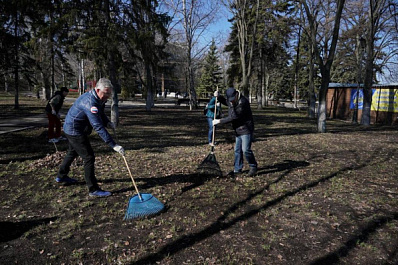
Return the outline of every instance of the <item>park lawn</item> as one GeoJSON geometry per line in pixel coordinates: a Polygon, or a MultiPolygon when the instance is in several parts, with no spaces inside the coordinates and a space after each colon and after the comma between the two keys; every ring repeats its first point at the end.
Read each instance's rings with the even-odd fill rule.
{"type": "MultiPolygon", "coordinates": [[[[129,198],[136,194],[122,157],[107,147],[95,133],[91,137],[96,156],[96,174],[102,188],[114,192],[111,197],[100,199],[89,197],[84,181],[81,160],[76,161],[71,170],[71,176],[80,181],[76,186],[59,186],[54,180],[58,167],[66,153],[67,143],[49,144],[46,138],[46,127],[0,135],[0,264],[291,264],[398,264],[398,208],[397,151],[398,131],[392,126],[373,126],[365,127],[340,121],[327,121],[327,133],[316,133],[316,121],[308,119],[304,111],[272,107],[261,110],[253,109],[256,127],[253,149],[259,166],[258,176],[218,177],[196,175],[196,169],[211,149],[206,143],[207,125],[201,109],[190,111],[185,107],[153,108],[151,113],[139,108],[120,109],[120,126],[116,129],[117,138],[126,151],[127,161],[140,191],[150,193],[166,205],[165,210],[158,215],[142,219],[123,220],[129,198]]],[[[215,155],[225,176],[232,168],[234,147],[231,128],[227,125],[217,129],[215,155]]],[[[40,100],[21,98],[21,102],[28,109],[40,100]]]]}

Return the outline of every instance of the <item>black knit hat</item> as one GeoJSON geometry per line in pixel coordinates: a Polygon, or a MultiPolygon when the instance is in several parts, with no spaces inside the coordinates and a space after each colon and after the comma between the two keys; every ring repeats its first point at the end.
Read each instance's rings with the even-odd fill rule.
{"type": "Polygon", "coordinates": [[[68,92],[69,94],[69,89],[66,87],[61,87],[60,91],[63,92],[68,92]]]}

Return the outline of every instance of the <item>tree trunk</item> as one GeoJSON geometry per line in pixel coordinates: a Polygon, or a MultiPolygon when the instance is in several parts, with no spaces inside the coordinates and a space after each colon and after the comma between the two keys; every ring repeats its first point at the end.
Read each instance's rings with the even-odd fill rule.
{"type": "Polygon", "coordinates": [[[298,88],[299,70],[299,66],[300,50],[301,32],[301,27],[299,27],[298,38],[297,48],[296,57],[295,75],[294,93],[294,108],[297,108],[298,106],[297,102],[298,100],[298,88]]]}
{"type": "Polygon", "coordinates": [[[14,109],[19,109],[19,75],[18,77],[19,71],[19,47],[18,28],[19,25],[18,20],[19,20],[18,16],[18,12],[16,9],[15,18],[15,26],[14,30],[15,44],[15,58],[14,77],[15,94],[14,105],[14,109]]]}
{"type": "Polygon", "coordinates": [[[366,39],[366,44],[365,73],[363,93],[363,105],[361,123],[363,125],[369,126],[371,122],[371,114],[372,92],[373,78],[374,56],[374,45],[376,30],[376,26],[380,17],[381,8],[385,5],[385,1],[369,1],[370,5],[368,16],[368,23],[366,39]]]}
{"type": "Polygon", "coordinates": [[[249,91],[248,90],[248,72],[247,67],[248,69],[247,62],[247,50],[246,35],[249,34],[245,31],[248,29],[242,25],[239,27],[240,24],[244,24],[245,22],[238,21],[238,39],[239,45],[240,61],[241,65],[242,77],[241,85],[239,89],[244,96],[247,96],[249,91]]]}
{"type": "Polygon", "coordinates": [[[80,70],[80,84],[79,95],[80,95],[84,94],[85,90],[85,81],[84,64],[84,59],[81,59],[80,70]]]}
{"type": "Polygon", "coordinates": [[[263,108],[263,104],[264,86],[264,60],[262,54],[262,49],[260,49],[260,70],[259,77],[260,83],[259,88],[257,91],[257,109],[261,109],[263,108]]]}
{"type": "Polygon", "coordinates": [[[43,98],[44,99],[49,100],[51,97],[51,93],[50,83],[48,79],[48,76],[43,72],[41,72],[41,76],[43,84],[42,88],[43,98]]]}
{"type": "MultiPolygon", "coordinates": [[[[189,88],[190,106],[190,110],[191,110],[198,107],[197,103],[197,95],[195,90],[194,79],[194,72],[192,66],[192,62],[191,57],[192,56],[188,55],[187,62],[187,66],[188,84],[189,88]]],[[[190,54],[191,52],[189,51],[188,53],[190,54]]]]}
{"type": "Polygon", "coordinates": [[[316,111],[315,112],[316,104],[315,88],[314,83],[314,71],[315,73],[314,66],[314,52],[311,44],[311,50],[309,58],[310,62],[309,63],[309,90],[308,109],[308,117],[312,119],[316,118],[315,117],[316,111]]]}
{"type": "Polygon", "coordinates": [[[256,92],[257,102],[257,109],[262,109],[262,101],[263,103],[262,97],[264,88],[263,79],[263,74],[262,67],[261,65],[260,73],[259,77],[260,83],[258,86],[257,93],[256,92]]]}
{"type": "Polygon", "coordinates": [[[268,106],[268,91],[269,85],[270,75],[267,70],[267,72],[265,72],[264,77],[264,82],[265,90],[263,92],[263,106],[268,106]]]}
{"type": "Polygon", "coordinates": [[[55,91],[55,60],[54,41],[52,25],[53,21],[52,15],[54,14],[51,11],[49,15],[50,19],[50,29],[48,33],[49,39],[50,57],[51,75],[51,82],[50,93],[50,97],[54,95],[55,91]]]}
{"type": "MultiPolygon", "coordinates": [[[[241,93],[245,96],[248,96],[249,94],[249,87],[248,76],[245,74],[243,74],[242,77],[242,81],[240,89],[241,93]]],[[[243,67],[242,66],[242,70],[243,72],[243,67]]],[[[246,67],[244,66],[245,68],[244,69],[246,69],[246,67]]]]}
{"type": "Polygon", "coordinates": [[[7,80],[7,76],[8,75],[4,74],[4,82],[5,92],[7,93],[9,89],[9,84],[7,80]]]}
{"type": "MultiPolygon", "coordinates": [[[[16,63],[14,70],[14,76],[15,92],[14,105],[14,109],[19,109],[19,70],[18,63],[16,63]]],[[[18,57],[18,54],[17,55],[18,57]]]]}
{"type": "Polygon", "coordinates": [[[320,87],[319,96],[318,116],[317,127],[317,131],[320,133],[325,133],[326,131],[326,118],[327,114],[326,105],[326,99],[329,82],[329,78],[322,78],[321,89],[320,87]]]}
{"type": "Polygon", "coordinates": [[[371,121],[371,114],[372,94],[372,89],[373,69],[373,61],[371,61],[369,65],[367,62],[365,73],[364,85],[363,90],[363,104],[362,113],[361,124],[366,126],[370,125],[371,121]]]}
{"type": "MultiPolygon", "coordinates": [[[[112,42],[107,45],[107,64],[108,68],[109,78],[113,86],[113,90],[111,108],[111,120],[115,125],[119,125],[119,115],[118,96],[117,94],[119,90],[119,85],[117,81],[117,72],[115,64],[115,59],[114,55],[116,52],[112,42]]],[[[108,0],[104,0],[104,9],[106,25],[108,27],[111,23],[110,18],[110,4],[108,0]]],[[[111,39],[112,37],[108,28],[107,27],[106,31],[106,35],[108,39],[111,39]]]]}
{"type": "Polygon", "coordinates": [[[118,97],[118,93],[119,87],[116,76],[116,71],[115,66],[113,53],[111,51],[109,54],[109,72],[110,80],[114,88],[113,90],[111,108],[111,121],[116,125],[120,124],[119,123],[119,114],[118,97]]]}
{"type": "Polygon", "coordinates": [[[147,111],[151,111],[151,109],[154,104],[154,100],[152,88],[152,76],[149,62],[147,62],[145,63],[146,79],[147,96],[146,99],[146,109],[147,111]]]}
{"type": "Polygon", "coordinates": [[[56,89],[55,82],[55,63],[54,52],[53,43],[50,39],[51,47],[51,88],[50,92],[51,96],[54,95],[56,89]]]}
{"type": "Polygon", "coordinates": [[[329,49],[329,54],[325,53],[322,58],[322,52],[318,49],[317,34],[318,33],[317,28],[316,17],[312,14],[310,9],[306,2],[307,1],[302,1],[309,23],[312,46],[314,49],[314,53],[317,57],[322,76],[321,87],[319,93],[318,119],[317,126],[318,132],[322,133],[326,132],[326,100],[327,92],[330,80],[330,72],[333,62],[339,35],[340,23],[342,12],[344,6],[345,0],[337,0],[337,9],[336,14],[334,17],[334,24],[332,36],[332,40],[329,49]]]}

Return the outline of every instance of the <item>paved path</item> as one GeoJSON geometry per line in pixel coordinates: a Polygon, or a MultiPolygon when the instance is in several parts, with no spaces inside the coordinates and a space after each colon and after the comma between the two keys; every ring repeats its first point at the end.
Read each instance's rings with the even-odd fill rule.
{"type": "Polygon", "coordinates": [[[4,119],[0,120],[0,134],[1,134],[23,130],[24,130],[36,127],[47,126],[48,122],[47,116],[45,114],[34,116],[16,118],[4,119]]]}

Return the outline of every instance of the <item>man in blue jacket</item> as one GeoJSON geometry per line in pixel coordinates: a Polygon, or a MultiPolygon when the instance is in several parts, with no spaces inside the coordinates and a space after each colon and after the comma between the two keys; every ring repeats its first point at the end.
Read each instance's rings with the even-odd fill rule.
{"type": "Polygon", "coordinates": [[[226,95],[229,108],[228,111],[228,117],[212,121],[214,125],[227,123],[231,123],[235,133],[234,166],[234,170],[227,175],[237,175],[242,173],[243,165],[243,155],[246,159],[250,168],[248,176],[255,176],[257,172],[257,163],[253,151],[251,150],[251,146],[254,136],[254,123],[250,104],[247,98],[231,87],[226,90],[226,95]]]}
{"type": "Polygon", "coordinates": [[[101,190],[95,177],[94,168],[95,156],[89,140],[90,134],[93,128],[106,143],[117,152],[124,155],[124,149],[114,141],[108,132],[104,127],[113,128],[116,126],[110,122],[104,111],[107,99],[111,96],[113,87],[110,81],[105,78],[101,78],[94,89],[80,96],[75,102],[69,110],[66,116],[63,128],[69,143],[68,151],[60,167],[56,178],[56,182],[70,184],[78,182],[76,180],[67,176],[70,170],[70,166],[76,157],[81,156],[84,163],[84,173],[86,184],[87,184],[90,196],[101,197],[111,196],[111,192],[101,190]]]}

